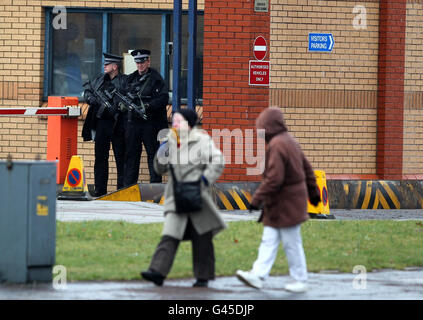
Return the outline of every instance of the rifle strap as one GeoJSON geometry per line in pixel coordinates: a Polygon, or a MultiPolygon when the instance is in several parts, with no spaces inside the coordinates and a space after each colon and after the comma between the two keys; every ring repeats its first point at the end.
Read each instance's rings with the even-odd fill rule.
{"type": "Polygon", "coordinates": [[[143,107],[144,105],[144,104],[141,98],[144,90],[147,85],[149,81],[151,76],[149,76],[144,83],[140,89],[138,93],[139,99],[140,97],[140,101],[142,105],[143,107]]]}

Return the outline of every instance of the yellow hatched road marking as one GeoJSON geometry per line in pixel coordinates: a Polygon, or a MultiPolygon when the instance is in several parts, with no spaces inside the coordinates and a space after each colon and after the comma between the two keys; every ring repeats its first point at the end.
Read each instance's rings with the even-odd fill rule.
{"type": "Polygon", "coordinates": [[[245,197],[248,201],[250,204],[251,202],[252,197],[251,194],[249,192],[242,190],[241,191],[241,192],[245,197]]]}
{"type": "Polygon", "coordinates": [[[163,205],[164,203],[164,196],[162,196],[159,202],[160,205],[163,205]]]}
{"type": "Polygon", "coordinates": [[[119,201],[125,201],[132,202],[141,201],[141,197],[139,187],[138,185],[134,185],[125,189],[116,191],[116,192],[106,195],[97,199],[98,200],[119,201]]]}
{"type": "Polygon", "coordinates": [[[380,182],[388,194],[391,200],[394,204],[396,209],[400,209],[400,203],[397,197],[393,191],[390,187],[389,184],[383,181],[380,182]]]}
{"type": "Polygon", "coordinates": [[[380,190],[378,190],[376,191],[375,200],[373,205],[373,209],[377,209],[380,202],[381,206],[382,204],[383,209],[390,209],[390,208],[386,200],[380,190]]]}
{"type": "Polygon", "coordinates": [[[219,198],[222,202],[224,206],[227,210],[234,210],[233,206],[231,204],[223,192],[219,190],[218,193],[219,198]]]}
{"type": "Polygon", "coordinates": [[[231,195],[237,204],[240,210],[246,210],[247,208],[243,201],[240,197],[235,190],[232,190],[228,191],[231,195]]]}
{"type": "Polygon", "coordinates": [[[370,181],[369,180],[366,184],[365,196],[363,201],[362,208],[362,209],[366,209],[368,208],[371,195],[372,189],[372,182],[370,181]]]}

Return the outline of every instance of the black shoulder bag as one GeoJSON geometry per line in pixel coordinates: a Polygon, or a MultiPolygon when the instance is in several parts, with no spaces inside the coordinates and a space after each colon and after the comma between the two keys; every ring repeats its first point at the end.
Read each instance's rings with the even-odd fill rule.
{"type": "Polygon", "coordinates": [[[176,213],[189,213],[199,211],[202,209],[201,184],[201,177],[199,180],[191,182],[180,182],[176,179],[173,167],[169,163],[171,173],[173,178],[173,186],[174,196],[176,208],[176,213]]]}

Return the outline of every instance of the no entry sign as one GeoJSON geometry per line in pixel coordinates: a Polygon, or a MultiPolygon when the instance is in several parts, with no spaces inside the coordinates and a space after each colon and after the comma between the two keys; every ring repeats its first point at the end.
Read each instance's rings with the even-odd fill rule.
{"type": "Polygon", "coordinates": [[[249,85],[262,86],[269,86],[270,82],[270,62],[268,61],[264,61],[250,60],[249,65],[249,85]]]}
{"type": "Polygon", "coordinates": [[[263,36],[258,36],[254,41],[253,45],[253,49],[254,57],[258,60],[262,60],[266,57],[267,49],[267,45],[266,41],[263,36]]]}

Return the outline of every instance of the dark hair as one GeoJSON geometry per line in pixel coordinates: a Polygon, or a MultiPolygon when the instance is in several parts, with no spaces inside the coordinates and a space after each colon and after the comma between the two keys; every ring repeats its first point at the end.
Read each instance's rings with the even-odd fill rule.
{"type": "Polygon", "coordinates": [[[192,128],[197,124],[198,118],[197,112],[193,110],[188,108],[179,108],[176,112],[176,113],[180,113],[185,119],[188,123],[191,128],[192,128]]]}

